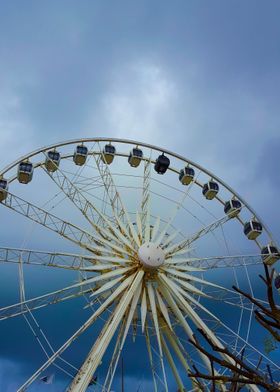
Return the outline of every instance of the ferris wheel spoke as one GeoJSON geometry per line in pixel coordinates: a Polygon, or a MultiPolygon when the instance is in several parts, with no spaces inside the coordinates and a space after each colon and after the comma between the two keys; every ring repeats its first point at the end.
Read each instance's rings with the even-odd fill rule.
{"type": "Polygon", "coordinates": [[[4,247],[0,247],[0,262],[5,263],[22,263],[28,265],[34,265],[43,266],[54,267],[73,270],[81,270],[92,267],[96,262],[95,257],[91,256],[68,253],[58,252],[47,252],[28,249],[10,248],[4,247]]]}
{"type": "Polygon", "coordinates": [[[162,371],[165,389],[168,392],[168,388],[165,369],[163,359],[163,353],[161,341],[157,311],[156,306],[155,296],[154,289],[151,282],[148,282],[147,285],[148,296],[152,314],[153,321],[157,338],[157,341],[159,350],[160,360],[162,371]]]}
{"type": "Polygon", "coordinates": [[[102,392],[106,392],[111,390],[111,384],[113,380],[117,366],[121,352],[121,341],[124,333],[125,325],[126,318],[122,321],[121,325],[117,338],[116,344],[115,345],[114,350],[110,363],[106,376],[105,380],[102,387],[102,392]]]}
{"type": "Polygon", "coordinates": [[[156,292],[157,301],[159,305],[160,310],[163,316],[165,321],[170,329],[172,330],[172,327],[171,322],[169,316],[168,310],[159,291],[156,288],[155,292],[156,292]]]}
{"type": "MultiPolygon", "coordinates": [[[[77,226],[64,220],[33,204],[19,197],[9,193],[6,199],[1,204],[9,208],[35,222],[45,227],[76,244],[92,252],[97,253],[103,252],[108,253],[113,252],[104,247],[96,245],[97,246],[91,245],[96,243],[96,238],[89,233],[83,230],[77,226]]],[[[130,253],[122,249],[122,253],[125,254],[130,255],[130,253]]]]}
{"type": "MultiPolygon", "coordinates": [[[[184,272],[182,272],[172,268],[164,268],[163,270],[169,274],[170,274],[178,278],[181,278],[180,281],[182,280],[186,280],[199,283],[204,285],[213,287],[225,291],[223,292],[228,292],[235,295],[236,297],[237,293],[236,292],[227,288],[216,284],[204,279],[199,278],[193,275],[188,274],[184,272]]],[[[200,294],[203,295],[203,294],[204,293],[200,294]]]]}
{"type": "Polygon", "coordinates": [[[136,222],[137,228],[139,239],[141,243],[143,242],[143,238],[142,225],[141,218],[138,211],[136,213],[136,222]]]}
{"type": "Polygon", "coordinates": [[[44,166],[43,169],[48,175],[63,192],[85,217],[89,223],[93,226],[96,232],[105,240],[106,238],[119,244],[123,246],[124,242],[130,249],[134,250],[130,242],[125,239],[119,235],[119,230],[117,233],[115,228],[108,219],[93,203],[88,200],[77,186],[65,175],[63,171],[58,168],[55,172],[49,172],[44,166]],[[111,231],[107,230],[105,227],[109,227],[111,231]]]}
{"type": "Polygon", "coordinates": [[[172,214],[169,218],[164,228],[160,233],[158,237],[155,242],[156,242],[157,245],[159,245],[164,241],[164,237],[165,237],[168,231],[175,219],[183,205],[190,192],[191,189],[194,183],[193,181],[192,183],[188,188],[186,192],[183,192],[183,196],[181,200],[178,202],[176,202],[176,205],[174,210],[172,214]]]}
{"type": "Polygon", "coordinates": [[[209,225],[205,227],[204,227],[195,233],[185,240],[182,241],[176,244],[170,246],[164,249],[167,256],[167,258],[171,256],[175,255],[182,250],[190,247],[190,245],[196,241],[209,233],[214,231],[218,228],[225,224],[229,219],[230,221],[230,217],[226,216],[223,217],[215,221],[209,225]]]}
{"type": "MultiPolygon", "coordinates": [[[[161,281],[160,290],[168,303],[174,315],[179,321],[182,327],[185,331],[186,332],[188,337],[192,339],[193,333],[193,332],[182,313],[177,304],[173,298],[169,289],[166,285],[164,281],[161,277],[159,277],[160,283],[161,281]]],[[[211,366],[210,361],[207,357],[207,356],[202,353],[198,351],[198,353],[200,356],[207,369],[207,370],[211,372],[211,366]]]]}
{"type": "Polygon", "coordinates": [[[148,353],[150,364],[153,380],[154,388],[154,392],[157,392],[157,385],[156,376],[155,367],[152,350],[151,348],[151,344],[149,330],[148,326],[146,324],[145,329],[145,333],[146,345],[148,353]]]}
{"type": "Polygon", "coordinates": [[[144,332],[146,320],[147,310],[147,303],[146,290],[144,286],[143,289],[143,290],[141,302],[141,317],[142,333],[144,332]]]}
{"type": "Polygon", "coordinates": [[[257,354],[268,362],[276,368],[279,372],[280,368],[279,364],[277,364],[270,358],[265,354],[264,354],[257,348],[251,344],[248,340],[243,338],[234,331],[227,325],[222,321],[220,319],[220,325],[224,328],[229,332],[231,336],[233,336],[238,339],[243,343],[245,347],[249,348],[256,354],[257,354]]]}
{"type": "Polygon", "coordinates": [[[72,343],[75,340],[85,331],[90,327],[93,323],[108,307],[129,285],[133,277],[130,277],[123,282],[104,302],[78,330],[51,356],[48,359],[24,384],[19,388],[17,392],[24,392],[28,386],[30,386],[44,370],[48,368],[72,343]]]}
{"type": "Polygon", "coordinates": [[[177,230],[172,233],[173,234],[168,235],[166,239],[162,241],[162,245],[161,246],[163,249],[168,247],[169,244],[178,236],[180,232],[177,230]]]}
{"type": "MultiPolygon", "coordinates": [[[[166,325],[162,327],[163,335],[166,337],[175,353],[177,357],[184,369],[187,375],[191,372],[191,369],[186,359],[187,357],[191,362],[191,359],[189,355],[181,344],[181,343],[175,333],[174,333],[169,329],[167,325],[166,325]]],[[[192,378],[191,381],[194,391],[197,391],[198,385],[196,378],[192,378]]]]}
{"type": "MultiPolygon", "coordinates": [[[[165,283],[167,287],[171,290],[175,297],[176,302],[180,304],[184,309],[191,319],[196,326],[204,331],[204,332],[215,345],[222,350],[226,349],[224,346],[214,333],[201,318],[199,315],[190,305],[183,297],[178,290],[175,284],[167,280],[163,275],[162,279],[165,283]]],[[[232,364],[235,364],[234,360],[225,353],[221,351],[221,356],[232,364]]],[[[259,391],[259,389],[253,386],[251,389],[253,391],[259,391]]],[[[219,319],[219,325],[221,322],[219,319]]]]}
{"type": "Polygon", "coordinates": [[[120,268],[97,276],[64,288],[47,294],[43,295],[12,305],[5,307],[0,309],[0,320],[6,319],[12,317],[37,309],[64,301],[70,299],[92,292],[95,288],[94,284],[100,281],[113,278],[113,277],[124,274],[130,271],[134,268],[132,267],[126,267],[124,268],[120,268]]]}
{"type": "Polygon", "coordinates": [[[142,196],[141,203],[141,226],[143,231],[142,233],[142,237],[146,243],[150,241],[150,202],[151,196],[150,192],[151,180],[151,159],[145,161],[144,165],[143,182],[142,196]]]}
{"type": "Polygon", "coordinates": [[[106,350],[118,327],[130,304],[135,293],[140,285],[141,285],[144,272],[140,270],[132,276],[131,276],[125,280],[129,280],[128,288],[112,314],[110,322],[105,327],[94,344],[82,366],[68,389],[71,392],[85,392],[93,375],[101,360],[106,350]]]}
{"type": "Polygon", "coordinates": [[[172,332],[168,326],[169,325],[163,324],[162,327],[163,334],[168,340],[173,349],[181,363],[185,370],[187,374],[189,373],[191,369],[186,359],[186,357],[190,359],[188,354],[182,345],[180,341],[174,332],[172,332]]]}
{"type": "Polygon", "coordinates": [[[161,335],[161,339],[162,343],[163,351],[168,361],[168,362],[173,374],[178,387],[178,392],[183,392],[185,391],[183,383],[179,373],[176,366],[169,349],[167,345],[163,335],[161,335]]]}
{"type": "Polygon", "coordinates": [[[182,296],[186,298],[189,303],[191,302],[199,308],[204,312],[210,316],[216,321],[220,322],[220,319],[217,317],[211,312],[206,308],[198,301],[190,295],[184,290],[173,281],[175,280],[171,280],[169,279],[165,276],[162,277],[167,281],[172,282],[172,283],[179,293],[183,295],[182,296]]]}
{"type": "Polygon", "coordinates": [[[140,297],[142,286],[142,281],[138,287],[134,294],[129,311],[127,317],[123,322],[121,326],[117,340],[112,358],[106,377],[102,392],[106,392],[111,390],[111,386],[115,372],[116,370],[120,355],[123,349],[132,320],[140,297]]]}
{"type": "Polygon", "coordinates": [[[95,155],[94,156],[95,162],[105,189],[107,195],[110,201],[113,214],[115,218],[119,218],[123,222],[128,224],[131,234],[136,244],[140,247],[140,242],[136,232],[134,228],[128,213],[122,200],[119,192],[115,184],[113,177],[109,168],[108,164],[103,162],[102,157],[103,152],[98,142],[98,145],[100,152],[97,159],[95,155]]]}
{"type": "Polygon", "coordinates": [[[193,271],[191,272],[200,271],[205,271],[210,269],[223,268],[231,268],[249,266],[261,264],[262,266],[263,262],[261,256],[261,255],[235,255],[231,256],[215,256],[203,258],[193,257],[188,258],[184,257],[182,258],[176,256],[170,258],[166,261],[166,265],[167,265],[182,271],[193,271]]]}
{"type": "MultiPolygon", "coordinates": [[[[180,279],[180,284],[188,291],[193,293],[194,294],[204,297],[209,297],[206,293],[199,289],[195,286],[187,281],[180,279]]],[[[175,272],[173,275],[178,276],[175,272]]],[[[161,273],[160,276],[163,276],[161,273]]],[[[185,279],[185,275],[184,273],[184,277],[185,279]]],[[[176,279],[175,277],[174,279],[176,279]]]]}
{"type": "MultiPolygon", "coordinates": [[[[225,256],[221,256],[202,258],[194,258],[189,260],[192,265],[200,267],[206,270],[208,269],[221,268],[228,268],[249,266],[261,264],[262,266],[263,262],[261,255],[247,255],[225,256]]],[[[176,259],[174,259],[176,265],[176,259]]]]}

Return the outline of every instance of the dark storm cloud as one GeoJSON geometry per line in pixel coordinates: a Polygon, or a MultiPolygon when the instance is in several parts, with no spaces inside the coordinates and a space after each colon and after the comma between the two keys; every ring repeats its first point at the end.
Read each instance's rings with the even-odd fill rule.
{"type": "MultiPolygon", "coordinates": [[[[2,143],[1,167],[36,147],[66,139],[91,136],[108,136],[128,137],[161,145],[191,158],[219,175],[240,192],[266,218],[279,239],[280,229],[274,209],[279,189],[279,131],[280,127],[279,104],[280,99],[279,2],[247,1],[180,1],[166,2],[158,1],[78,2],[62,0],[45,2],[31,1],[0,2],[0,139],[2,143]]],[[[23,321],[3,328],[4,333],[12,335],[1,348],[0,356],[13,356],[20,370],[14,370],[15,364],[3,359],[1,367],[13,377],[27,376],[37,364],[39,353],[33,353],[33,363],[27,365],[24,352],[17,354],[22,337],[13,338],[17,330],[24,328],[23,321]]],[[[57,334],[61,340],[78,326],[67,313],[69,330],[57,334]]],[[[132,378],[135,374],[132,366],[134,353],[129,353],[127,371],[132,378]]],[[[55,312],[47,322],[47,329],[55,332],[53,323],[55,312]]],[[[32,344],[32,335],[27,340],[32,344]]]]}

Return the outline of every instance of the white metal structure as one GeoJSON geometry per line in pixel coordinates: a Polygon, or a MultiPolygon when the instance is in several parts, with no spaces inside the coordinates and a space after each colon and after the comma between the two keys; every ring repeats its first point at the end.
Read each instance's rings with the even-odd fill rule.
{"type": "MultiPolygon", "coordinates": [[[[16,304],[4,306],[0,309],[0,320],[22,315],[29,325],[46,356],[41,366],[19,387],[18,391],[24,391],[41,377],[49,366],[55,366],[70,377],[68,392],[86,391],[99,367],[108,364],[106,376],[98,381],[101,392],[110,391],[125,342],[131,343],[130,334],[140,349],[140,341],[145,342],[155,392],[177,389],[181,391],[200,390],[195,379],[190,380],[188,374],[193,364],[211,372],[209,361],[202,353],[196,351],[188,341],[199,327],[220,347],[228,346],[237,355],[245,348],[246,361],[254,367],[262,354],[262,366],[269,364],[272,372],[279,372],[279,366],[254,343],[255,330],[252,304],[231,289],[234,284],[254,294],[254,287],[262,261],[260,249],[268,243],[276,244],[266,226],[241,196],[212,173],[186,158],[161,148],[136,141],[105,138],[71,140],[39,149],[17,160],[0,172],[0,178],[5,178],[9,185],[6,197],[1,199],[0,214],[9,216],[16,213],[20,216],[17,231],[25,232],[25,221],[31,221],[30,247],[9,248],[2,245],[0,252],[1,267],[16,264],[19,268],[20,299],[16,304]],[[84,313],[87,317],[58,349],[54,349],[36,318],[37,309],[44,308],[47,315],[50,305],[71,301],[85,301],[84,313]],[[56,290],[48,291],[47,271],[42,283],[45,293],[27,298],[25,276],[34,264],[55,272],[63,270],[63,279],[69,275],[69,284],[56,290]],[[79,337],[96,326],[97,338],[87,350],[86,356],[77,369],[64,357],[79,337]],[[248,241],[243,232],[243,225],[253,216],[262,223],[263,231],[258,240],[248,241]],[[23,161],[33,162],[34,177],[27,187],[17,182],[17,167],[23,161]],[[189,165],[195,169],[195,177],[187,187],[182,185],[178,178],[181,168],[189,165]],[[202,195],[201,188],[211,180],[219,184],[219,192],[213,200],[207,200],[202,195]],[[159,176],[154,169],[155,161],[163,152],[171,161],[166,173],[159,176]],[[238,199],[243,207],[234,216],[223,212],[226,201],[238,199]],[[127,162],[135,145],[143,152],[140,163],[132,165],[127,162]],[[74,164],[79,145],[88,147],[81,165],[74,164]],[[113,162],[103,155],[107,144],[116,146],[113,162]],[[60,151],[59,166],[50,161],[50,151],[60,151]],[[52,170],[44,165],[47,158],[52,170]],[[79,275],[73,283],[73,272],[79,275]],[[37,242],[44,245],[38,250],[37,242]]],[[[258,391],[257,386],[251,385],[249,391],[258,391]]],[[[34,281],[39,279],[33,267],[34,281]]],[[[226,391],[226,386],[221,385],[219,390],[226,391]]]]}

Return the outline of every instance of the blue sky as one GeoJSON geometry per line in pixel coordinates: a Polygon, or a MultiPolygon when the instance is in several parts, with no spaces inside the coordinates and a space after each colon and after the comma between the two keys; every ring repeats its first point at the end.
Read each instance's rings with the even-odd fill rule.
{"type": "MultiPolygon", "coordinates": [[[[8,2],[0,0],[0,138],[2,145],[1,168],[34,148],[72,138],[102,136],[130,138],[159,145],[186,156],[208,168],[231,185],[256,209],[279,239],[280,223],[278,216],[280,127],[280,52],[279,48],[280,28],[279,20],[280,6],[279,1],[216,1],[195,0],[166,2],[160,1],[47,1],[8,2]]],[[[9,358],[4,358],[0,372],[0,386],[5,368],[16,366],[9,358]]]]}

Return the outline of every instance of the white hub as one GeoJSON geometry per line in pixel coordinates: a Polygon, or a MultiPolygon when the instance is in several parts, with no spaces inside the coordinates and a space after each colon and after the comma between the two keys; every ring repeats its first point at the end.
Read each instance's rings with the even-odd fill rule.
{"type": "Polygon", "coordinates": [[[165,254],[163,250],[162,250],[160,246],[158,246],[151,242],[147,242],[140,246],[139,250],[138,251],[138,256],[140,261],[144,267],[151,269],[155,269],[161,266],[164,262],[165,258],[165,254]]]}

